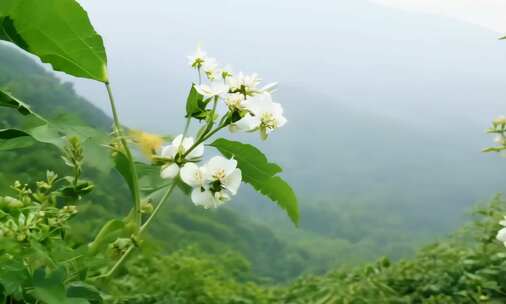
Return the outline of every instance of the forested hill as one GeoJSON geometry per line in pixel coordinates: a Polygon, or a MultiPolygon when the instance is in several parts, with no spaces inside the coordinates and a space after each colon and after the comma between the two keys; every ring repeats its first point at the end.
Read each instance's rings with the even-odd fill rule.
{"type": "MultiPolygon", "coordinates": [[[[394,258],[410,255],[422,244],[451,231],[463,222],[465,214],[475,202],[487,199],[503,189],[506,179],[502,174],[501,160],[489,155],[483,156],[479,152],[489,139],[474,125],[463,121],[457,133],[454,128],[443,129],[439,127],[421,129],[402,122],[347,108],[344,100],[290,87],[280,90],[278,98],[285,101],[289,124],[267,142],[257,143],[276,161],[284,165],[287,179],[294,185],[300,197],[302,220],[301,229],[294,229],[280,210],[247,189],[227,207],[211,212],[196,208],[188,201],[180,200],[164,210],[164,214],[152,231],[163,241],[161,245],[169,251],[195,244],[213,254],[227,248],[246,258],[256,276],[279,280],[289,279],[307,271],[322,273],[335,266],[356,264],[384,255],[394,258]],[[307,116],[320,108],[318,119],[307,116]]],[[[92,125],[109,130],[111,125],[110,117],[76,94],[70,83],[63,82],[26,55],[10,47],[1,45],[0,50],[0,86],[7,88],[17,96],[32,105],[35,110],[47,116],[56,116],[62,113],[73,115],[92,125]]],[[[0,173],[0,188],[4,189],[16,178],[23,180],[36,176],[42,176],[47,168],[64,169],[53,148],[26,149],[16,152],[1,152],[4,161],[0,173]],[[23,153],[23,160],[17,156],[23,153]]],[[[105,182],[107,177],[96,174],[101,182],[95,193],[100,206],[114,206],[113,210],[118,214],[126,214],[125,196],[126,190],[111,194],[105,182]]],[[[0,113],[0,128],[18,123],[17,116],[8,111],[0,113]]],[[[122,182],[117,178],[107,183],[116,183],[113,189],[121,189],[122,182]]]]}
{"type": "Polygon", "coordinates": [[[112,121],[106,114],[93,105],[77,95],[73,88],[72,82],[63,82],[55,77],[40,65],[18,50],[10,46],[0,43],[0,86],[6,88],[18,97],[31,105],[35,111],[40,112],[49,117],[53,117],[64,113],[66,114],[75,115],[91,125],[107,130],[111,127],[112,121]]]}
{"type": "MultiPolygon", "coordinates": [[[[245,219],[235,212],[223,208],[213,211],[208,211],[195,207],[186,198],[179,196],[167,205],[157,224],[152,227],[152,235],[158,240],[157,245],[169,252],[182,248],[195,247],[209,254],[224,254],[237,262],[242,278],[250,278],[274,280],[285,280],[296,276],[307,269],[304,260],[308,253],[302,249],[292,246],[278,238],[266,227],[245,219]]],[[[71,115],[90,125],[107,130],[111,129],[112,121],[107,115],[82,98],[77,95],[70,83],[62,82],[38,63],[16,49],[0,44],[0,87],[9,91],[19,98],[32,106],[34,110],[46,117],[57,117],[61,115],[71,115]]],[[[125,216],[128,211],[128,190],[118,175],[112,172],[110,176],[90,169],[84,172],[96,182],[96,188],[91,198],[92,202],[85,208],[88,212],[86,220],[75,220],[78,236],[90,236],[97,232],[100,223],[112,216],[125,216]]],[[[38,145],[13,151],[0,151],[0,192],[9,194],[9,186],[17,179],[26,182],[44,177],[47,168],[61,173],[65,168],[57,150],[50,146],[38,145]]],[[[24,119],[9,109],[3,108],[0,113],[0,129],[24,124],[24,119]]]]}

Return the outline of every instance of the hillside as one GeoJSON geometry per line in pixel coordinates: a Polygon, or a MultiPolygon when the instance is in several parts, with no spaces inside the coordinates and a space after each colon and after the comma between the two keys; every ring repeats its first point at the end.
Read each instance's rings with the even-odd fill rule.
{"type": "MultiPolygon", "coordinates": [[[[346,107],[334,97],[302,91],[295,87],[286,87],[279,92],[278,99],[291,101],[286,103],[287,114],[290,118],[289,125],[269,141],[256,143],[285,167],[286,177],[295,187],[301,199],[302,224],[300,229],[295,229],[278,209],[248,189],[227,208],[211,213],[193,207],[188,201],[181,201],[172,208],[167,207],[159,225],[153,228],[153,233],[163,240],[169,252],[195,243],[209,251],[218,253],[224,247],[238,251],[248,259],[256,276],[280,280],[291,279],[304,272],[323,273],[333,266],[354,265],[385,255],[395,259],[413,254],[417,247],[453,230],[464,221],[466,212],[473,203],[487,199],[502,189],[506,178],[501,175],[501,160],[478,152],[488,139],[473,128],[462,126],[456,134],[452,129],[442,130],[435,136],[435,130],[413,126],[403,122],[346,107]],[[315,109],[321,109],[318,119],[307,119],[306,113],[312,113],[315,109]],[[451,149],[447,143],[451,137],[451,149]]],[[[7,88],[45,115],[54,116],[72,109],[71,113],[87,122],[108,130],[112,124],[105,114],[76,94],[70,83],[63,83],[24,55],[8,47],[2,47],[0,51],[1,75],[0,86],[7,88]]],[[[29,149],[19,152],[36,164],[28,166],[12,152],[2,152],[5,161],[0,176],[0,185],[3,189],[14,177],[22,179],[43,174],[46,167],[63,168],[54,151],[47,147],[46,157],[42,162],[39,154],[29,149]]],[[[118,198],[119,190],[112,198],[106,187],[98,187],[95,195],[104,207],[112,205],[119,215],[128,211],[117,203],[127,198],[118,198]]],[[[0,113],[2,125],[14,125],[14,116],[0,113]]],[[[96,172],[91,173],[105,181],[105,177],[96,172]]],[[[121,188],[121,181],[116,177],[117,187],[121,188]]]]}

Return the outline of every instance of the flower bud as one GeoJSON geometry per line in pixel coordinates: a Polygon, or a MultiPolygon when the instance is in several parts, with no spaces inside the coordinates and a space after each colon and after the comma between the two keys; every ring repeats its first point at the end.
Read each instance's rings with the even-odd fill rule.
{"type": "Polygon", "coordinates": [[[21,208],[24,206],[23,202],[22,202],[19,200],[9,196],[7,196],[3,198],[4,201],[7,206],[7,207],[15,209],[17,208],[21,208]]]}
{"type": "Polygon", "coordinates": [[[502,115],[500,116],[495,119],[494,118],[493,124],[496,125],[506,125],[506,116],[502,115]]]}
{"type": "Polygon", "coordinates": [[[141,213],[146,214],[151,214],[153,212],[154,208],[150,201],[151,200],[146,200],[141,203],[141,213]]]}

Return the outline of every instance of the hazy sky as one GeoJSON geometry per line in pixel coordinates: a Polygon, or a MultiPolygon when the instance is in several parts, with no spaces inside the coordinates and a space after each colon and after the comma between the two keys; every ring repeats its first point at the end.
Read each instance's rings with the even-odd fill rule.
{"type": "MultiPolygon", "coordinates": [[[[503,89],[506,85],[506,43],[497,41],[502,21],[498,16],[504,9],[504,1],[492,0],[443,0],[382,0],[386,5],[363,0],[317,0],[309,1],[231,0],[209,1],[204,0],[169,2],[165,0],[111,0],[105,1],[79,0],[87,10],[98,32],[103,35],[108,53],[110,74],[119,105],[120,115],[129,126],[159,131],[179,127],[181,123],[181,113],[190,83],[195,80],[195,74],[187,65],[186,57],[199,43],[222,63],[231,64],[236,70],[261,74],[266,81],[280,81],[280,91],[291,89],[312,91],[347,105],[365,109],[379,114],[421,119],[423,111],[427,112],[427,122],[437,119],[447,119],[447,113],[487,121],[502,108],[506,95],[503,89]],[[483,100],[489,103],[488,107],[478,107],[483,100]]],[[[108,108],[103,87],[91,81],[77,80],[77,90],[108,112],[108,108]]]]}
{"type": "Polygon", "coordinates": [[[481,26],[500,33],[506,33],[506,19],[504,15],[506,11],[506,0],[373,0],[373,1],[393,7],[434,14],[439,14],[481,26]]]}

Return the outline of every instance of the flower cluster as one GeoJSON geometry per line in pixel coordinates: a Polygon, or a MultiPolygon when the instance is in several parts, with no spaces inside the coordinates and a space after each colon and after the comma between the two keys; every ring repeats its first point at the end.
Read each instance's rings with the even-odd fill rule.
{"type": "Polygon", "coordinates": [[[227,159],[221,156],[215,156],[208,161],[204,166],[200,167],[193,163],[186,163],[181,170],[181,180],[193,188],[191,195],[192,201],[197,205],[206,208],[217,207],[230,200],[232,195],[236,195],[241,183],[242,177],[242,173],[237,167],[237,161],[233,159],[227,159]]]}
{"type": "Polygon", "coordinates": [[[243,131],[250,132],[259,131],[262,139],[266,139],[269,133],[276,129],[281,127],[286,124],[287,120],[283,115],[283,109],[280,103],[273,102],[271,94],[276,87],[276,83],[272,83],[260,88],[261,80],[257,74],[246,75],[241,72],[236,75],[228,68],[219,70],[215,59],[207,56],[199,47],[194,56],[189,56],[189,63],[192,67],[196,68],[200,75],[202,69],[209,83],[200,83],[195,86],[196,90],[200,94],[206,99],[222,100],[228,108],[231,121],[229,128],[231,132],[243,131]],[[217,73],[221,79],[218,79],[217,73]]]}
{"type": "Polygon", "coordinates": [[[281,104],[274,102],[271,94],[276,87],[275,83],[261,87],[261,80],[257,74],[247,75],[241,72],[236,75],[227,67],[221,69],[215,58],[210,57],[202,50],[198,48],[194,55],[188,57],[190,66],[198,71],[199,83],[193,86],[199,97],[197,106],[200,112],[197,116],[188,113],[187,119],[196,118],[200,121],[204,120],[205,125],[200,129],[195,138],[186,136],[186,131],[178,136],[169,144],[161,148],[160,154],[152,157],[155,162],[162,165],[160,176],[165,179],[173,179],[179,177],[182,182],[192,188],[191,197],[194,204],[206,208],[215,208],[230,200],[232,196],[236,195],[242,180],[242,173],[236,160],[218,156],[211,158],[204,165],[198,166],[204,155],[204,141],[218,131],[226,127],[232,132],[244,131],[249,132],[259,131],[262,139],[267,139],[269,133],[286,124],[287,120],[283,115],[283,109],[281,104]],[[227,109],[221,116],[218,112],[221,108],[227,109]],[[209,104],[213,105],[211,110],[206,109],[209,104]],[[216,127],[214,123],[221,117],[216,127]],[[205,81],[201,81],[204,75],[205,81]]]}

